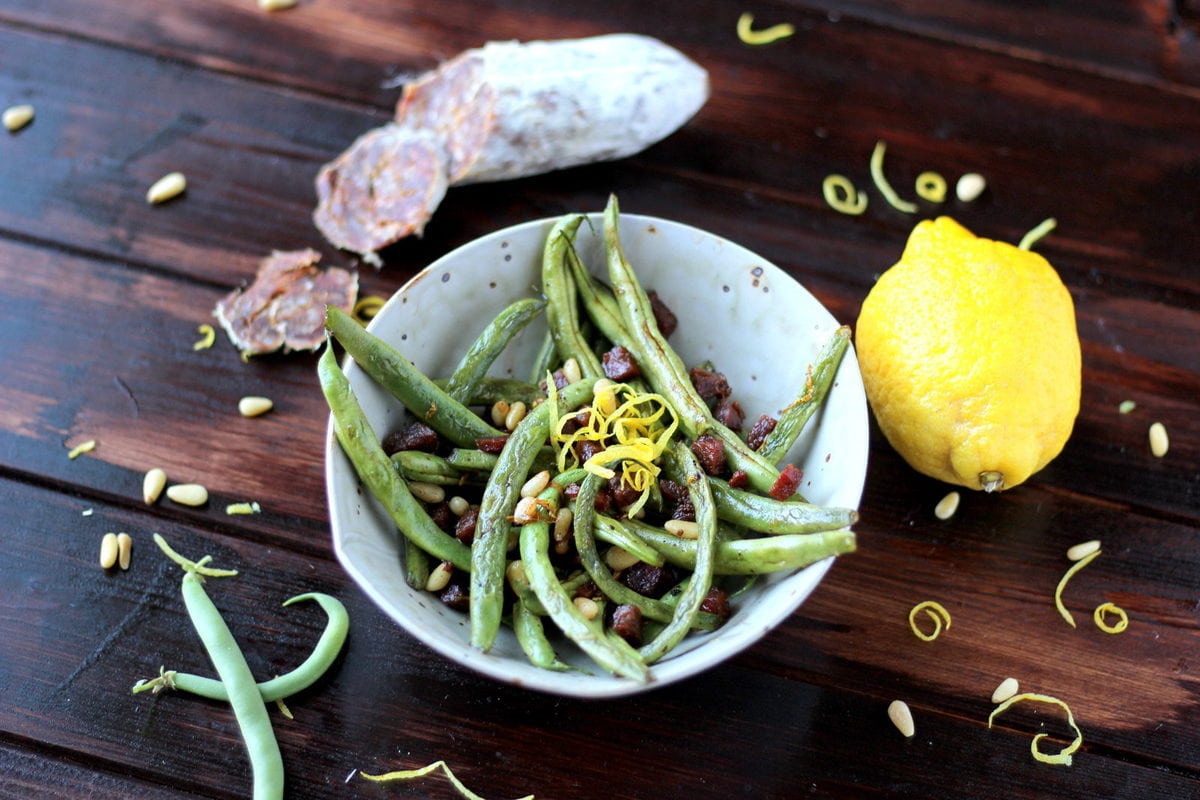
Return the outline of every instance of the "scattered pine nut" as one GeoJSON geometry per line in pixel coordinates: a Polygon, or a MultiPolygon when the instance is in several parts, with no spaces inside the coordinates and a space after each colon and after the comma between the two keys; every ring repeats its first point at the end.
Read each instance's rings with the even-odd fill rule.
{"type": "Polygon", "coordinates": [[[587,619],[591,620],[596,618],[600,612],[600,607],[593,599],[586,597],[577,597],[572,600],[576,607],[583,615],[587,619]]]}
{"type": "Polygon", "coordinates": [[[609,549],[605,555],[605,562],[612,570],[617,571],[627,569],[640,561],[639,557],[618,546],[614,546],[609,549]]]}
{"type": "Polygon", "coordinates": [[[663,526],[665,530],[682,539],[694,540],[698,538],[699,528],[696,522],[688,520],[667,520],[663,526]]]}
{"type": "Polygon", "coordinates": [[[504,426],[509,431],[513,431],[524,418],[527,412],[527,407],[525,403],[521,401],[517,401],[511,405],[507,414],[504,420],[504,426]]]}
{"type": "Polygon", "coordinates": [[[968,203],[973,201],[981,195],[986,187],[986,179],[981,175],[973,172],[962,175],[956,183],[955,192],[957,197],[961,202],[968,203]]]}
{"type": "Polygon", "coordinates": [[[593,405],[601,414],[610,415],[617,409],[617,404],[615,390],[613,381],[607,378],[602,378],[597,380],[593,386],[593,405]]]}
{"type": "Polygon", "coordinates": [[[959,492],[955,491],[951,491],[941,499],[934,509],[935,516],[941,520],[948,520],[955,514],[959,505],[961,497],[959,492]]]}
{"type": "Polygon", "coordinates": [[[81,512],[81,515],[85,517],[91,517],[94,513],[94,508],[87,508],[81,512]]]}
{"type": "Polygon", "coordinates": [[[456,495],[449,499],[448,504],[451,511],[457,516],[461,516],[469,510],[470,504],[464,497],[456,495]]]}
{"type": "Polygon", "coordinates": [[[238,403],[238,409],[240,414],[245,417],[256,417],[264,414],[273,409],[273,402],[269,398],[258,396],[247,396],[240,399],[238,403]]]}
{"type": "Polygon", "coordinates": [[[110,532],[103,535],[101,543],[99,562],[101,567],[105,569],[111,569],[117,562],[119,554],[119,547],[118,538],[115,533],[110,532]]]}
{"type": "Polygon", "coordinates": [[[520,497],[535,497],[545,490],[549,484],[551,477],[548,470],[543,470],[529,478],[521,488],[520,493],[520,497]]]}
{"type": "Polygon", "coordinates": [[[888,707],[887,712],[889,718],[904,737],[909,738],[915,736],[915,726],[911,711],[907,704],[903,701],[899,700],[894,700],[888,707]]]}
{"type": "Polygon", "coordinates": [[[178,504],[196,507],[204,505],[208,500],[208,491],[202,484],[177,484],[166,488],[166,494],[169,499],[178,504]]]}
{"type": "Polygon", "coordinates": [[[1124,414],[1128,414],[1135,410],[1137,405],[1135,401],[1131,400],[1124,400],[1119,404],[1118,409],[1119,413],[1124,414]]]}
{"type": "Polygon", "coordinates": [[[1169,441],[1167,432],[1165,426],[1160,422],[1154,422],[1149,429],[1149,443],[1152,454],[1157,458],[1162,458],[1168,452],[1169,446],[1169,441]]]}
{"type": "Polygon", "coordinates": [[[261,513],[261,507],[259,503],[252,501],[227,505],[225,511],[227,515],[249,515],[261,513]]]}
{"type": "Polygon", "coordinates": [[[514,586],[528,585],[528,578],[522,561],[518,559],[510,562],[506,568],[505,573],[507,580],[514,586]]]}
{"type": "Polygon", "coordinates": [[[118,548],[118,563],[121,570],[128,570],[131,563],[132,547],[132,539],[130,535],[124,532],[117,534],[116,540],[118,548]]]}
{"type": "Polygon", "coordinates": [[[448,561],[441,561],[430,573],[425,586],[426,590],[430,592],[439,592],[446,588],[449,583],[453,573],[453,564],[448,561]]]}
{"type": "Polygon", "coordinates": [[[992,693],[991,699],[994,704],[999,704],[1009,699],[1017,694],[1019,690],[1019,686],[1018,681],[1014,678],[1008,677],[1001,682],[992,693]]]}
{"type": "Polygon", "coordinates": [[[556,543],[565,543],[570,538],[572,533],[573,513],[570,508],[564,506],[557,511],[555,518],[553,535],[556,543]]]}
{"type": "Polygon", "coordinates": [[[146,472],[143,481],[143,500],[148,505],[154,504],[158,499],[166,486],[167,476],[164,470],[160,468],[153,468],[146,472]]]}
{"type": "Polygon", "coordinates": [[[24,127],[32,121],[34,117],[34,109],[33,105],[23,104],[9,107],[2,113],[2,121],[5,128],[10,132],[14,133],[24,127]]]}
{"type": "Polygon", "coordinates": [[[154,183],[148,190],[146,196],[146,201],[153,205],[161,204],[176,197],[184,192],[186,188],[186,179],[182,172],[172,172],[165,175],[154,183]]]}
{"type": "Polygon", "coordinates": [[[562,375],[568,384],[574,383],[582,379],[581,368],[576,358],[570,357],[562,364],[562,375]]]}
{"type": "Polygon", "coordinates": [[[503,426],[510,409],[510,404],[504,400],[498,400],[493,405],[491,409],[491,418],[494,425],[498,427],[503,426]]]}
{"type": "Polygon", "coordinates": [[[1100,540],[1092,540],[1080,543],[1069,548],[1066,554],[1068,559],[1072,561],[1078,561],[1086,557],[1099,550],[1101,546],[1100,540]]]}
{"type": "Polygon", "coordinates": [[[72,460],[76,459],[79,455],[93,451],[96,448],[97,444],[96,440],[88,440],[78,445],[69,451],[68,456],[72,460]]]}
{"type": "Polygon", "coordinates": [[[439,503],[445,501],[445,490],[441,485],[419,481],[412,481],[407,485],[414,497],[427,503],[439,503]]]}
{"type": "Polygon", "coordinates": [[[539,519],[537,497],[522,497],[518,502],[514,510],[512,521],[518,525],[522,525],[537,521],[539,519]]]}
{"type": "Polygon", "coordinates": [[[297,5],[297,0],[258,0],[259,9],[270,12],[291,9],[297,5]]]}

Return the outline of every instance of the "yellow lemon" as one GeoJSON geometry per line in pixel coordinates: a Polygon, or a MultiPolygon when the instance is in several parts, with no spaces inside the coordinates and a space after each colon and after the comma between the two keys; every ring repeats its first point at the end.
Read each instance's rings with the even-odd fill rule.
{"type": "Polygon", "coordinates": [[[917,223],[899,261],[881,276],[863,303],[857,325],[856,346],[868,399],[884,436],[912,467],[931,477],[973,489],[998,490],[1019,485],[1059,454],[1069,437],[1079,409],[1081,385],[1081,355],[1072,299],[1056,272],[1041,255],[1001,242],[979,238],[949,217],[917,223]]]}

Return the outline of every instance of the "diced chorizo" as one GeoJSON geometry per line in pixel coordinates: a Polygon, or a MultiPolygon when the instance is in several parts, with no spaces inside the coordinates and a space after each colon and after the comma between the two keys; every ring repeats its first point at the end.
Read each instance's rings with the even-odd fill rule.
{"type": "Polygon", "coordinates": [[[493,437],[486,437],[477,439],[475,443],[478,449],[484,452],[492,454],[498,454],[502,451],[508,440],[508,436],[495,436],[493,437]]]}
{"type": "Polygon", "coordinates": [[[803,473],[793,464],[789,463],[784,468],[769,492],[770,496],[778,500],[785,500],[796,492],[803,478],[803,473]]]}
{"type": "Polygon", "coordinates": [[[694,366],[689,372],[690,379],[700,397],[711,407],[728,398],[732,393],[732,389],[723,373],[694,366]]]}
{"type": "Polygon", "coordinates": [[[401,451],[416,450],[426,452],[435,452],[440,442],[438,435],[432,428],[420,421],[414,421],[387,435],[382,442],[383,449],[389,456],[401,451]]]}
{"type": "Polygon", "coordinates": [[[678,318],[664,301],[660,297],[655,290],[651,289],[647,293],[653,315],[660,332],[665,338],[669,338],[678,327],[678,318]]]}
{"type": "Polygon", "coordinates": [[[608,351],[602,354],[601,358],[603,371],[609,379],[621,382],[628,381],[638,377],[642,374],[640,367],[632,353],[622,345],[616,345],[608,351]]]}
{"type": "Polygon", "coordinates": [[[736,400],[726,399],[719,402],[714,411],[714,418],[730,430],[736,432],[740,430],[744,421],[744,413],[742,408],[736,400]]]}
{"type": "Polygon", "coordinates": [[[727,621],[731,615],[732,611],[728,593],[724,590],[717,587],[711,587],[701,604],[700,610],[715,615],[723,622],[727,621]]]}
{"type": "Polygon", "coordinates": [[[671,568],[655,566],[644,562],[639,562],[620,572],[619,580],[629,588],[647,597],[660,598],[673,586],[678,582],[678,577],[671,568]]]}
{"type": "Polygon", "coordinates": [[[634,647],[638,647],[642,645],[644,637],[643,615],[639,607],[629,604],[619,604],[613,610],[610,625],[611,629],[634,647]]]}
{"type": "Polygon", "coordinates": [[[691,449],[697,460],[706,473],[713,476],[722,475],[726,470],[726,454],[723,442],[718,438],[710,434],[703,434],[692,442],[691,449]]]}
{"type": "Polygon", "coordinates": [[[458,517],[454,530],[454,534],[457,539],[464,544],[470,546],[473,541],[478,521],[479,511],[478,507],[474,506],[470,506],[462,515],[458,517]]]}
{"type": "Polygon", "coordinates": [[[767,415],[763,414],[756,420],[746,438],[747,444],[752,450],[757,450],[761,448],[768,435],[773,431],[778,423],[776,419],[767,415]]]}

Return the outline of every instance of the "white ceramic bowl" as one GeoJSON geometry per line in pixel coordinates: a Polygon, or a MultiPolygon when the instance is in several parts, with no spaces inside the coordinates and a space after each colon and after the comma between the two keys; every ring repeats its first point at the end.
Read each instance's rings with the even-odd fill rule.
{"type": "MultiPolygon", "coordinates": [[[[838,323],[810,293],[779,269],[743,247],[690,226],[651,217],[622,214],[621,230],[624,249],[646,289],[655,289],[679,317],[679,327],[670,340],[688,365],[709,361],[726,374],[750,423],[761,413],[776,414],[796,397],[805,381],[807,368],[838,323]]],[[[829,569],[832,558],[796,572],[763,577],[736,602],[732,618],[715,633],[689,635],[671,654],[652,667],[653,682],[641,683],[606,674],[563,638],[558,655],[588,672],[551,672],[530,665],[509,629],[504,628],[490,652],[484,654],[469,644],[467,615],[445,608],[434,596],[408,588],[402,573],[402,551],[392,522],[365,492],[330,430],[326,445],[326,476],[334,548],[343,566],[374,602],[411,634],[442,655],[497,680],[555,694],[594,698],[626,695],[687,678],[744,650],[798,609],[829,569]]],[[[375,317],[368,329],[397,347],[426,374],[447,376],[483,325],[510,302],[538,291],[543,244],[554,219],[521,224],[477,239],[440,258],[401,288],[375,317]]],[[[855,508],[861,499],[868,453],[868,423],[865,396],[853,349],[846,354],[824,409],[810,423],[788,459],[803,469],[802,493],[813,503],[855,508]]],[[[352,361],[344,368],[367,417],[380,435],[396,428],[406,412],[352,361]]],[[[494,367],[492,374],[525,378],[546,328],[539,319],[525,330],[494,367]]],[[[586,263],[603,276],[599,214],[580,228],[577,246],[586,263]]]]}

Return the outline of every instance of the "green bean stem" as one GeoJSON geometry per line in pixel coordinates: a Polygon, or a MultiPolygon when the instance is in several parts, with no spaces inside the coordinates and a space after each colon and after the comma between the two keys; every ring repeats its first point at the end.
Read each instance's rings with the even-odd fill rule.
{"type": "Polygon", "coordinates": [[[785,456],[799,437],[809,420],[824,401],[830,389],[841,362],[848,349],[851,333],[849,326],[840,326],[829,339],[813,367],[805,388],[797,400],[787,407],[780,416],[776,426],[766,438],[758,451],[769,463],[777,463],[785,456]]]}
{"type": "MultiPolygon", "coordinates": [[[[349,630],[349,619],[345,607],[338,599],[324,593],[306,593],[291,598],[283,603],[284,607],[308,600],[316,601],[326,613],[327,621],[324,631],[308,657],[296,668],[280,676],[257,684],[258,690],[265,703],[286,699],[310,687],[326,673],[341,651],[349,630]]],[[[167,670],[161,677],[147,682],[141,682],[134,688],[135,692],[168,687],[218,701],[229,701],[228,691],[222,681],[188,673],[167,670]]]]}
{"type": "Polygon", "coordinates": [[[415,418],[424,422],[458,446],[473,447],[478,439],[500,436],[504,433],[489,425],[467,407],[454,399],[423,374],[406,358],[387,343],[367,331],[352,317],[334,306],[327,306],[326,328],[363,370],[385,389],[401,401],[415,418]]]}
{"type": "Polygon", "coordinates": [[[546,308],[546,301],[534,298],[523,298],[512,303],[498,314],[482,331],[463,356],[454,372],[447,381],[446,390],[447,394],[461,403],[467,403],[476,391],[476,387],[506,347],[524,328],[546,308]]]}
{"type": "Polygon", "coordinates": [[[684,465],[689,498],[694,508],[698,532],[695,542],[695,557],[689,585],[682,595],[670,621],[665,628],[639,651],[647,662],[651,663],[662,657],[678,643],[693,625],[712,583],[717,537],[717,518],[715,506],[706,475],[685,443],[672,443],[673,457],[684,465]]]}
{"type": "MultiPolygon", "coordinates": [[[[856,551],[856,535],[847,529],[806,534],[784,534],[768,537],[719,541],[716,546],[714,572],[718,575],[759,575],[798,569],[829,557],[850,553],[856,551]]],[[[696,559],[696,546],[694,542],[680,538],[664,530],[635,521],[611,520],[615,524],[625,526],[663,554],[667,562],[684,569],[692,569],[696,559]]]]}
{"type": "Polygon", "coordinates": [[[332,348],[327,345],[318,363],[318,374],[321,387],[331,411],[335,435],[360,478],[403,534],[436,558],[452,562],[458,569],[471,570],[471,549],[439,528],[422,508],[383,450],[376,436],[351,390],[348,380],[337,364],[332,348]]]}
{"type": "Polygon", "coordinates": [[[858,521],[858,513],[853,509],[821,506],[797,501],[783,501],[732,488],[722,479],[710,478],[709,483],[716,505],[719,519],[756,532],[774,535],[812,533],[849,527],[858,521]]]}
{"type": "MultiPolygon", "coordinates": [[[[549,435],[551,425],[560,412],[555,402],[547,400],[528,412],[509,437],[488,480],[481,499],[474,543],[469,550],[471,565],[469,621],[471,644],[484,652],[490,649],[498,632],[503,609],[503,575],[506,564],[507,543],[512,526],[510,518],[531,466],[549,435]]],[[[576,407],[592,396],[592,380],[581,380],[563,388],[558,394],[559,403],[568,409],[576,407]]]]}
{"type": "Polygon", "coordinates": [[[561,361],[575,357],[583,377],[595,379],[604,376],[600,361],[584,337],[579,324],[577,291],[574,279],[566,263],[567,251],[574,251],[574,236],[585,217],[581,215],[569,215],[558,221],[553,227],[545,243],[542,266],[542,290],[548,301],[546,314],[548,327],[557,353],[561,361]]]}
{"type": "Polygon", "coordinates": [[[188,571],[182,579],[182,595],[191,620],[226,691],[248,752],[252,770],[254,800],[283,798],[284,775],[282,758],[265,702],[242,653],[230,630],[204,589],[200,575],[188,571]]]}
{"type": "Polygon", "coordinates": [[[583,616],[557,578],[548,553],[550,535],[548,522],[535,522],[520,526],[520,551],[525,570],[535,594],[550,617],[564,634],[599,665],[613,674],[645,682],[651,679],[650,671],[637,651],[618,637],[615,641],[607,636],[598,620],[589,620],[583,616]]]}

